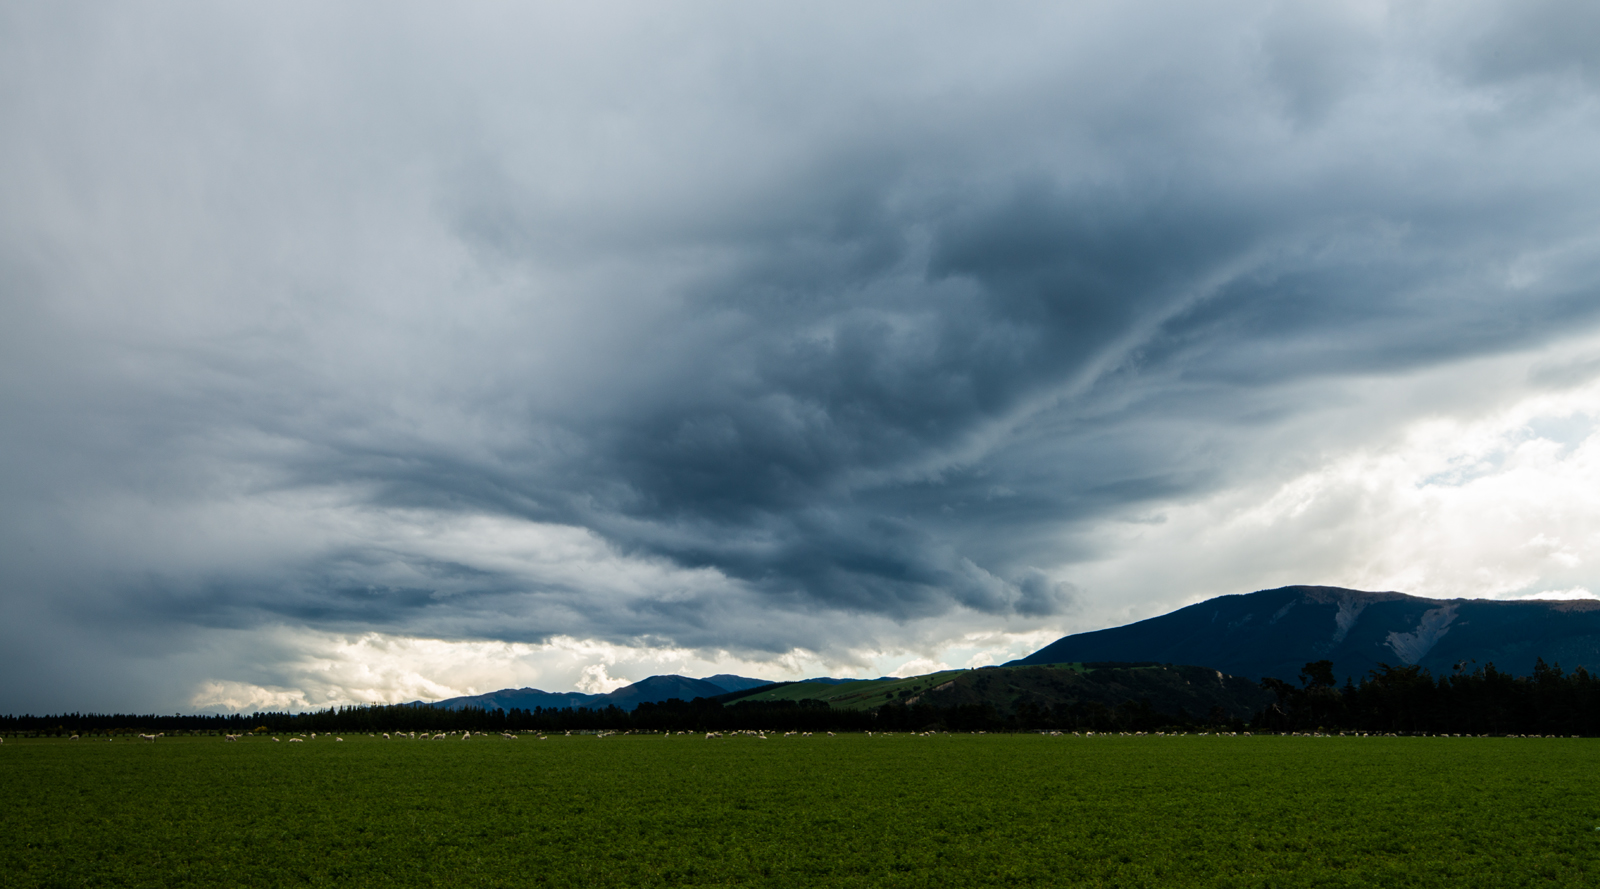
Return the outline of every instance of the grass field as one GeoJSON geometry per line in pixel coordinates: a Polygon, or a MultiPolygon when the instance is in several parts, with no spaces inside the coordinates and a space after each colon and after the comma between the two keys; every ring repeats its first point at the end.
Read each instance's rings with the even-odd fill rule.
{"type": "Polygon", "coordinates": [[[293,744],[257,739],[163,738],[157,742],[9,738],[0,748],[0,885],[9,886],[1011,886],[1594,886],[1600,877],[1600,740],[1233,737],[858,736],[711,740],[685,735],[398,741],[352,736],[293,744]]]}

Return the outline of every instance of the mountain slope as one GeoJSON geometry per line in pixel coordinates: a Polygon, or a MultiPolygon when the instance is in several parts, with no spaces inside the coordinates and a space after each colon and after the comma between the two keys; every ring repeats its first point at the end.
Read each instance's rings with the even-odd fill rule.
{"type": "Polygon", "coordinates": [[[434,702],[430,705],[454,710],[476,707],[489,710],[518,708],[522,710],[576,708],[603,709],[612,705],[631,712],[642,702],[659,703],[676,697],[686,701],[701,697],[710,698],[730,692],[769,685],[769,681],[722,674],[706,679],[697,679],[674,675],[653,676],[606,694],[588,694],[580,692],[546,692],[535,688],[505,689],[480,695],[465,696],[434,702]]]}
{"type": "Polygon", "coordinates": [[[1269,676],[1294,681],[1305,663],[1331,659],[1338,679],[1363,676],[1383,663],[1395,665],[1419,664],[1439,676],[1463,662],[1492,663],[1501,671],[1522,675],[1530,673],[1537,658],[1569,668],[1600,668],[1600,600],[1550,601],[1434,600],[1393,592],[1367,592],[1331,587],[1295,586],[1246,594],[1220,597],[1130,625],[1068,636],[1010,665],[1034,665],[1088,661],[1146,661],[1204,665],[1227,673],[1256,679],[1269,676]]]}
{"type": "Polygon", "coordinates": [[[738,701],[745,702],[819,700],[840,709],[874,709],[885,704],[914,698],[918,693],[948,681],[969,671],[954,670],[905,678],[885,678],[839,683],[829,680],[810,680],[782,685],[761,693],[739,696],[738,701]]]}
{"type": "Polygon", "coordinates": [[[676,698],[687,701],[718,696],[730,690],[705,680],[689,678],[675,675],[660,675],[651,677],[601,696],[602,702],[592,706],[604,707],[615,706],[625,710],[632,710],[644,701],[654,703],[676,698]]]}
{"type": "Polygon", "coordinates": [[[888,703],[925,704],[942,707],[987,704],[1003,715],[1028,707],[1049,708],[1097,703],[1111,710],[1122,704],[1148,701],[1155,711],[1174,717],[1181,711],[1203,718],[1219,706],[1228,716],[1248,719],[1275,699],[1252,681],[1205,667],[1116,663],[1013,666],[948,671],[901,679],[866,680],[841,686],[812,682],[794,683],[740,698],[740,702],[820,700],[837,709],[875,709],[888,703]]]}
{"type": "Polygon", "coordinates": [[[708,677],[702,677],[701,681],[707,682],[720,688],[725,692],[732,692],[761,687],[772,684],[773,680],[758,679],[730,674],[718,674],[708,677]]]}
{"type": "Polygon", "coordinates": [[[1206,717],[1217,707],[1228,716],[1246,720],[1275,701],[1275,696],[1259,687],[1256,682],[1206,667],[1149,663],[1081,664],[987,668],[969,671],[919,697],[922,702],[942,707],[987,703],[1003,714],[1029,707],[1046,708],[1067,705],[1099,704],[1111,710],[1124,703],[1148,702],[1154,711],[1171,716],[1184,712],[1197,717],[1206,717]]]}
{"type": "Polygon", "coordinates": [[[535,708],[558,709],[573,707],[594,707],[593,702],[604,696],[573,692],[552,693],[529,687],[517,689],[505,689],[480,695],[464,696],[421,704],[452,710],[458,710],[473,707],[489,710],[500,709],[510,710],[516,708],[531,710],[535,708]]]}

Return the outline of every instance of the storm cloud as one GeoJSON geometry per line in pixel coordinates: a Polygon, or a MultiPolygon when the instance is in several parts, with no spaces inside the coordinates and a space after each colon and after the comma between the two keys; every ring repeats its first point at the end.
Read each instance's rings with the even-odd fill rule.
{"type": "MultiPolygon", "coordinates": [[[[193,692],[242,684],[303,702],[396,699],[445,686],[343,678],[316,700],[300,692],[303,639],[435,640],[521,651],[655,651],[786,675],[809,668],[882,667],[874,652],[934,657],[965,632],[1032,640],[1274,582],[1409,583],[1412,592],[1513,596],[1595,583],[1582,567],[1600,523],[1573,506],[1547,567],[1476,564],[1482,584],[1377,559],[1374,540],[1420,518],[1391,493],[1511,471],[1531,441],[1551,446],[1541,479],[1585,471],[1600,370],[1600,109],[1595,15],[1585,3],[1325,3],[866,6],[614,5],[566,9],[462,5],[13,7],[0,15],[0,493],[0,661],[11,682],[0,709],[231,704],[193,692]],[[1407,474],[1390,470],[1426,420],[1482,433],[1434,436],[1407,474]],[[1315,488],[1318,509],[1271,506],[1315,488]]],[[[1505,553],[1556,530],[1518,527],[1505,553]]],[[[583,666],[575,660],[539,680],[551,688],[583,666]]],[[[337,643],[355,659],[390,643],[337,643]]]]}

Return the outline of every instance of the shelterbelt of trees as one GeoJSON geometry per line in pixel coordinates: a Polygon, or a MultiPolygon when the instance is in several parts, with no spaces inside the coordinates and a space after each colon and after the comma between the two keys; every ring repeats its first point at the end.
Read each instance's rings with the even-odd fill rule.
{"type": "Polygon", "coordinates": [[[747,729],[813,731],[1015,731],[1056,730],[1129,731],[1226,729],[1235,731],[1284,732],[1312,730],[1442,734],[1547,734],[1600,736],[1600,678],[1581,667],[1569,673],[1539,660],[1531,676],[1518,677],[1496,670],[1491,663],[1471,670],[1459,664],[1451,675],[1436,678],[1420,667],[1381,665],[1360,682],[1337,687],[1329,660],[1307,663],[1297,685],[1269,677],[1260,683],[1278,699],[1248,721],[1229,717],[1218,708],[1209,714],[1165,713],[1155,710],[1146,699],[1125,701],[1115,706],[1085,701],[1023,702],[1004,710],[988,703],[953,706],[888,704],[875,710],[838,710],[821,701],[732,701],[702,698],[642,704],[630,712],[619,708],[447,709],[415,704],[340,707],[305,713],[267,712],[225,715],[64,714],[49,716],[0,716],[0,733],[46,735],[135,733],[152,731],[225,733],[449,731],[717,731],[747,729]]]}
{"type": "Polygon", "coordinates": [[[1307,663],[1299,675],[1299,686],[1269,677],[1260,684],[1275,693],[1279,701],[1251,720],[1257,730],[1278,731],[1330,728],[1391,732],[1424,732],[1431,733],[1600,735],[1600,678],[1580,666],[1568,674],[1538,658],[1530,676],[1520,677],[1496,670],[1492,663],[1468,671],[1466,664],[1457,664],[1451,675],[1436,678],[1418,666],[1382,665],[1357,685],[1348,679],[1343,687],[1336,687],[1331,661],[1307,663]]]}

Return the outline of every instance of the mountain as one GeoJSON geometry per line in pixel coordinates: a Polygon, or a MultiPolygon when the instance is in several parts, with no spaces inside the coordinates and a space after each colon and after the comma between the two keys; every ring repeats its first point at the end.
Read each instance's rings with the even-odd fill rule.
{"type": "Polygon", "coordinates": [[[489,710],[518,708],[523,709],[543,708],[592,707],[592,701],[600,696],[576,692],[553,693],[529,687],[517,689],[505,689],[479,695],[464,696],[432,702],[415,701],[418,706],[430,706],[453,710],[458,710],[473,707],[489,710]]]}
{"type": "Polygon", "coordinates": [[[601,696],[602,701],[593,706],[604,707],[614,705],[622,709],[631,711],[643,702],[655,703],[675,698],[687,701],[718,696],[730,690],[706,680],[695,679],[674,675],[657,675],[601,696]]]}
{"type": "Polygon", "coordinates": [[[1257,679],[1270,676],[1294,682],[1305,663],[1331,659],[1337,679],[1360,678],[1380,665],[1420,665],[1436,675],[1449,674],[1458,663],[1494,664],[1498,670],[1518,675],[1531,674],[1537,658],[1569,670],[1581,665],[1593,671],[1600,668],[1600,600],[1508,601],[1465,599],[1435,600],[1393,592],[1366,592],[1332,587],[1294,586],[1245,594],[1219,597],[1160,616],[1120,627],[1070,635],[1008,665],[1034,665],[1096,661],[1144,661],[1204,665],[1230,674],[1257,679]]]}
{"type": "Polygon", "coordinates": [[[537,708],[555,709],[597,706],[593,702],[605,696],[573,692],[552,693],[529,687],[518,689],[505,689],[480,695],[464,696],[433,702],[418,702],[419,704],[453,710],[475,707],[487,710],[520,708],[526,710],[537,708]]]}
{"type": "Polygon", "coordinates": [[[697,679],[673,675],[653,676],[606,694],[588,694],[580,692],[546,692],[535,688],[505,689],[480,695],[464,696],[434,702],[430,705],[455,710],[473,707],[488,709],[582,708],[599,709],[614,706],[631,711],[641,703],[657,703],[675,698],[687,701],[702,697],[706,698],[773,684],[768,681],[726,674],[697,679]]]}
{"type": "Polygon", "coordinates": [[[771,680],[758,679],[728,674],[718,674],[708,677],[703,677],[701,681],[707,682],[719,687],[725,692],[733,692],[762,687],[773,684],[771,680]]]}
{"type": "Polygon", "coordinates": [[[954,670],[906,678],[887,678],[835,685],[812,681],[786,684],[739,698],[739,702],[820,700],[837,709],[875,709],[888,703],[925,704],[941,707],[987,704],[1003,715],[1030,707],[1047,708],[1098,705],[1112,710],[1123,704],[1148,702],[1153,711],[1175,717],[1182,710],[1193,716],[1208,717],[1217,707],[1230,717],[1247,719],[1276,700],[1253,680],[1227,675],[1213,668],[1152,663],[1078,663],[954,670]]]}

